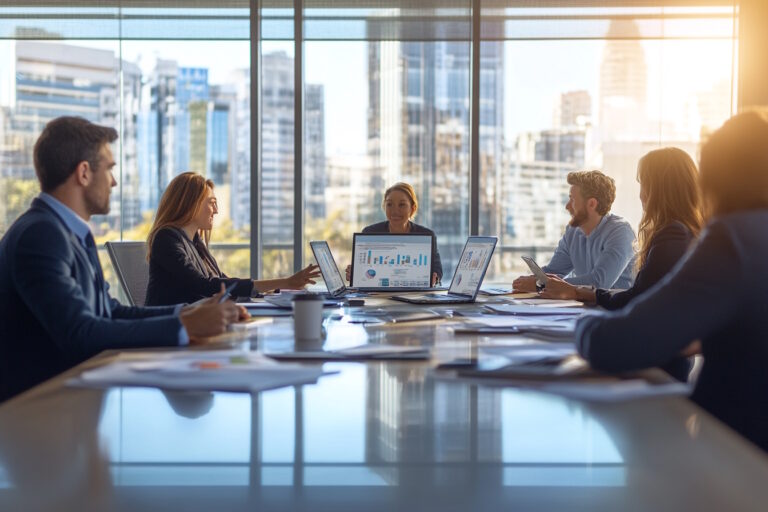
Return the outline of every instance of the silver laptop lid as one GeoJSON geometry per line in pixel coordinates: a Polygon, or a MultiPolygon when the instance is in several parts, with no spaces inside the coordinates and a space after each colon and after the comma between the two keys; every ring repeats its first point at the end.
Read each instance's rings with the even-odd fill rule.
{"type": "Polygon", "coordinates": [[[497,242],[497,237],[470,236],[467,240],[454,273],[448,293],[475,299],[484,278],[497,242]]]}
{"type": "Polygon", "coordinates": [[[319,267],[329,293],[333,296],[335,296],[343,292],[346,288],[345,284],[334,258],[326,241],[311,241],[310,246],[319,267]]]}

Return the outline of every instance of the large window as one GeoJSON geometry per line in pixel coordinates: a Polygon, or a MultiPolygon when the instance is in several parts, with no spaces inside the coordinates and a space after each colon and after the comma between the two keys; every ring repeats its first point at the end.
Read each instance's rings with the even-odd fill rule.
{"type": "Polygon", "coordinates": [[[506,278],[522,270],[520,253],[537,253],[545,264],[570,218],[564,207],[568,197],[567,173],[577,170],[599,169],[615,179],[618,193],[611,211],[626,218],[636,228],[642,214],[635,168],[640,157],[650,150],[666,146],[679,146],[696,160],[701,142],[731,115],[734,97],[735,38],[733,6],[677,7],[514,8],[503,2],[483,0],[483,39],[481,49],[480,167],[481,232],[501,237],[494,269],[506,278]]]}
{"type": "Polygon", "coordinates": [[[32,145],[46,121],[58,115],[80,115],[118,129],[118,181],[109,215],[92,219],[98,240],[144,239],[167,181],[186,169],[199,172],[214,180],[220,207],[212,238],[214,253],[229,275],[276,277],[312,261],[308,240],[327,239],[342,268],[349,260],[352,233],[386,218],[380,206],[384,190],[398,180],[413,184],[421,202],[415,221],[436,231],[447,281],[468,233],[498,235],[501,240],[488,279],[510,281],[518,270],[521,251],[546,260],[567,223],[565,175],[572,170],[598,168],[617,179],[618,195],[613,210],[636,225],[640,215],[635,174],[637,159],[650,149],[675,144],[696,157],[702,140],[732,113],[735,102],[737,10],[729,0],[618,2],[527,2],[454,0],[369,2],[304,0],[296,10],[292,0],[229,0],[224,3],[190,0],[149,8],[141,2],[100,1],[32,7],[16,1],[0,7],[0,235],[38,193],[32,162],[32,145]],[[260,26],[251,24],[253,9],[258,9],[260,26]]]}

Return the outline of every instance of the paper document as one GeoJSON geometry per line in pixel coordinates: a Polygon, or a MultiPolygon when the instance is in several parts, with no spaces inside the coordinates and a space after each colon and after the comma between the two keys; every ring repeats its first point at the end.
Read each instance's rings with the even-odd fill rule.
{"type": "Polygon", "coordinates": [[[651,383],[643,379],[630,379],[608,382],[586,381],[587,382],[549,383],[538,389],[565,397],[594,402],[618,402],[651,397],[676,395],[683,396],[690,394],[691,388],[688,384],[676,381],[665,383],[651,383]]]}
{"type": "Polygon", "coordinates": [[[488,304],[484,306],[497,314],[512,315],[526,315],[530,316],[535,315],[582,315],[590,310],[583,307],[556,307],[538,306],[511,304],[488,304]]]}
{"type": "Polygon", "coordinates": [[[505,346],[480,346],[478,349],[481,355],[503,356],[508,359],[511,363],[522,364],[536,362],[563,360],[566,357],[576,354],[575,344],[570,343],[538,343],[534,344],[505,346]]]}
{"type": "Polygon", "coordinates": [[[265,356],[280,360],[297,360],[308,359],[332,361],[350,361],[371,359],[400,360],[422,360],[430,358],[431,352],[429,347],[376,344],[366,344],[338,350],[322,350],[269,353],[265,356]]]}
{"type": "Polygon", "coordinates": [[[79,377],[70,380],[68,384],[78,386],[137,386],[179,390],[200,390],[253,392],[285,386],[312,383],[327,373],[320,368],[280,364],[258,353],[228,350],[224,351],[189,351],[147,355],[147,360],[138,361],[134,358],[120,359],[97,368],[83,372],[79,377]]]}
{"type": "Polygon", "coordinates": [[[518,299],[514,298],[509,300],[512,304],[519,305],[542,306],[554,308],[562,308],[566,307],[577,308],[583,308],[585,305],[581,302],[573,300],[560,300],[550,299],[532,298],[518,299]]]}

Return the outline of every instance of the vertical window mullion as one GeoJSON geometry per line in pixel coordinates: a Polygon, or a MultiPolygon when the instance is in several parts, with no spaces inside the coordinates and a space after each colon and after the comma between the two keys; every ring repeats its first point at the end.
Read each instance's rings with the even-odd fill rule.
{"type": "Polygon", "coordinates": [[[261,47],[260,43],[261,35],[261,13],[259,0],[250,0],[250,119],[250,154],[251,168],[250,191],[251,198],[250,205],[250,273],[252,278],[260,279],[262,272],[261,263],[262,245],[261,214],[261,142],[260,134],[261,130],[261,47]]]}
{"type": "Polygon", "coordinates": [[[480,54],[481,0],[472,0],[471,61],[471,85],[470,90],[471,98],[470,121],[470,164],[469,197],[470,208],[469,213],[469,235],[479,235],[480,199],[479,138],[480,114],[480,54]]]}
{"type": "Polygon", "coordinates": [[[293,263],[294,271],[299,271],[303,264],[303,228],[304,224],[303,193],[303,92],[304,79],[303,52],[303,0],[294,0],[294,184],[293,263]]]}

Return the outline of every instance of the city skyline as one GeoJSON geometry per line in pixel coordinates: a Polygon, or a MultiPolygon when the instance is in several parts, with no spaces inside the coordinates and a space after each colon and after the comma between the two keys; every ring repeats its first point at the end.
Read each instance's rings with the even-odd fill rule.
{"type": "MultiPolygon", "coordinates": [[[[673,143],[695,155],[702,134],[729,116],[732,97],[727,65],[717,67],[723,76],[691,85],[696,77],[668,89],[656,55],[649,55],[649,46],[658,51],[660,42],[640,40],[536,44],[537,52],[525,51],[533,42],[482,43],[480,118],[481,231],[502,236],[500,248],[555,244],[566,222],[564,175],[582,167],[603,168],[617,179],[620,192],[615,207],[633,223],[638,220],[634,173],[637,158],[655,145],[673,143]],[[648,114],[687,86],[681,121],[674,124],[648,114]],[[604,72],[613,48],[634,48],[614,59],[621,66],[613,74],[632,86],[628,92],[612,94],[604,72]],[[634,120],[639,129],[619,136],[634,120]],[[541,66],[541,56],[553,58],[550,66],[541,66]],[[631,113],[623,105],[639,99],[631,113]]],[[[383,189],[396,180],[412,180],[423,202],[418,221],[434,227],[447,254],[457,253],[468,230],[469,126],[469,45],[464,43],[310,42],[305,45],[304,116],[304,219],[339,219],[353,230],[384,217],[379,206],[383,189]]],[[[250,221],[250,71],[241,54],[207,62],[189,48],[218,46],[176,43],[147,57],[148,43],[118,45],[111,41],[109,50],[76,41],[42,43],[0,43],[0,49],[29,44],[52,48],[57,46],[85,52],[79,69],[84,73],[96,54],[106,63],[102,83],[83,77],[72,82],[77,91],[104,92],[95,121],[121,126],[121,192],[114,194],[110,226],[124,230],[147,220],[168,180],[184,169],[210,174],[235,229],[248,229],[250,221]],[[178,48],[188,49],[183,60],[173,59],[178,48]],[[127,59],[129,47],[140,57],[135,63],[127,59]]],[[[291,43],[264,43],[262,59],[262,163],[261,234],[266,245],[291,247],[293,239],[293,60],[291,43]]],[[[8,99],[10,89],[24,85],[13,76],[0,77],[0,97],[8,99]]],[[[16,113],[10,102],[1,105],[5,126],[16,113]]],[[[6,151],[2,157],[4,176],[11,175],[13,157],[6,151]]],[[[242,50],[241,42],[227,42],[223,47],[242,50]]],[[[503,271],[515,265],[509,259],[496,270],[503,271]]],[[[26,165],[25,178],[32,179],[31,165],[26,165]]],[[[27,150],[30,155],[32,135],[26,135],[27,150]]],[[[726,45],[719,43],[719,58],[723,58],[726,45]]],[[[30,133],[43,129],[39,122],[30,133]]]]}

